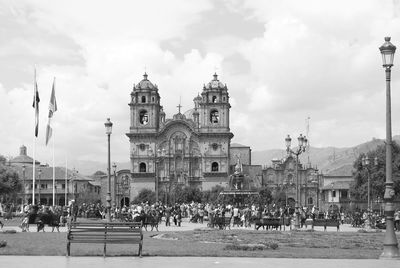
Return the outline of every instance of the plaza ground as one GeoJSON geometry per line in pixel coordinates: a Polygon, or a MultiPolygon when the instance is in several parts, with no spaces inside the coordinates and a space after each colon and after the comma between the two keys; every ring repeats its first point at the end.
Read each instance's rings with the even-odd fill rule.
{"type": "MultiPolygon", "coordinates": [[[[277,266],[282,267],[322,267],[326,268],[339,266],[346,267],[361,267],[366,268],[381,265],[386,268],[398,266],[399,262],[394,260],[377,260],[382,249],[375,249],[371,251],[360,248],[364,256],[345,257],[345,259],[338,257],[331,258],[332,251],[328,248],[318,248],[312,249],[317,253],[310,257],[292,258],[288,249],[287,255],[279,254],[279,251],[270,250],[261,252],[257,251],[250,252],[247,257],[233,257],[238,252],[224,252],[224,257],[215,257],[209,254],[202,257],[180,257],[185,255],[179,253],[183,250],[174,248],[180,242],[163,239],[154,239],[153,237],[160,234],[166,234],[172,236],[187,235],[200,236],[204,233],[209,236],[218,235],[234,236],[241,233],[249,233],[258,236],[272,235],[276,232],[262,230],[256,231],[252,228],[231,227],[232,231],[215,231],[208,229],[206,224],[190,223],[185,219],[180,227],[174,226],[166,227],[164,221],[159,227],[159,232],[144,232],[145,236],[144,243],[144,258],[122,256],[118,257],[98,257],[102,255],[101,244],[98,249],[93,250],[94,254],[82,255],[78,257],[80,249],[73,245],[72,250],[73,257],[65,257],[65,227],[60,228],[61,233],[51,234],[51,228],[45,226],[46,234],[36,232],[36,225],[31,225],[31,234],[20,233],[22,229],[18,228],[19,218],[11,221],[4,221],[5,225],[3,230],[15,230],[19,233],[14,234],[14,238],[28,236],[40,238],[49,237],[56,237],[51,244],[61,249],[61,256],[29,256],[29,250],[37,250],[41,245],[36,240],[18,241],[17,247],[28,247],[27,251],[17,255],[7,255],[6,250],[0,248],[1,267],[42,267],[117,267],[128,265],[138,267],[184,267],[189,265],[193,268],[200,267],[226,267],[233,268],[247,265],[269,267],[277,266]],[[176,255],[163,255],[158,253],[167,247],[169,252],[176,255]]],[[[336,228],[328,227],[328,231],[324,232],[322,227],[315,227],[315,232],[301,232],[312,240],[313,235],[320,238],[327,237],[360,235],[366,238],[374,236],[383,239],[383,233],[361,234],[357,233],[358,228],[354,228],[349,225],[341,225],[341,231],[337,233],[336,228]]],[[[288,237],[297,237],[297,233],[287,229],[280,232],[288,237]]],[[[291,252],[302,252],[307,253],[308,249],[298,246],[294,246],[291,252]]],[[[216,243],[204,244],[208,253],[217,247],[216,243]]],[[[190,241],[185,241],[183,249],[195,245],[190,241]]],[[[137,244],[129,251],[137,253],[137,244]]],[[[0,240],[3,240],[6,234],[0,234],[0,240]]],[[[361,243],[368,243],[368,239],[363,239],[361,243]]],[[[6,235],[11,238],[13,234],[6,235]]],[[[343,253],[347,249],[342,249],[343,253]]]]}
{"type": "Polygon", "coordinates": [[[101,268],[105,267],[110,268],[133,267],[138,268],[153,268],[157,267],[168,268],[186,267],[197,268],[203,268],[207,267],[214,268],[232,268],[255,267],[304,268],[366,268],[373,268],[380,267],[391,268],[398,267],[400,263],[399,260],[367,260],[321,259],[301,259],[279,258],[245,258],[197,257],[145,257],[141,258],[133,257],[111,257],[106,258],[100,257],[85,257],[41,256],[1,256],[1,267],[23,268],[30,267],[51,268],[58,267],[56,268],[70,267],[78,268],[82,267],[89,268],[101,268]]]}

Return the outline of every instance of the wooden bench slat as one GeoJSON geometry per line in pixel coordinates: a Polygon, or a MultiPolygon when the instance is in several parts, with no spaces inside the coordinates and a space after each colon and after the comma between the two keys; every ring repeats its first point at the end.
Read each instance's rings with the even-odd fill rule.
{"type": "Polygon", "coordinates": [[[103,255],[106,256],[106,244],[139,244],[139,252],[138,254],[141,258],[142,252],[143,236],[141,223],[129,223],[107,222],[87,223],[75,222],[71,224],[67,234],[67,256],[70,256],[70,243],[95,243],[104,244],[104,250],[103,255]]]}

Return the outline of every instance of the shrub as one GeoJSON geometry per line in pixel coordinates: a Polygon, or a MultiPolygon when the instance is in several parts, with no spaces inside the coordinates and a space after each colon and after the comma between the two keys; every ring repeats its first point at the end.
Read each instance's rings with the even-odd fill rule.
{"type": "Polygon", "coordinates": [[[274,242],[268,242],[270,243],[252,244],[239,244],[235,243],[233,244],[229,244],[224,247],[224,250],[249,251],[265,250],[269,248],[274,250],[278,248],[278,244],[274,242]]]}

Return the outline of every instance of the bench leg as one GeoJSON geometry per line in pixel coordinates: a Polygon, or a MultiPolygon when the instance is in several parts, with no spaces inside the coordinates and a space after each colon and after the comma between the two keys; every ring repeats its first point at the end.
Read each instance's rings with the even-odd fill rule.
{"type": "Polygon", "coordinates": [[[142,243],[139,243],[139,250],[138,254],[141,259],[142,256],[142,243]]]}
{"type": "Polygon", "coordinates": [[[103,257],[106,257],[106,243],[104,243],[104,246],[103,257]]]}
{"type": "Polygon", "coordinates": [[[67,256],[70,256],[70,242],[67,242],[67,256]]]}

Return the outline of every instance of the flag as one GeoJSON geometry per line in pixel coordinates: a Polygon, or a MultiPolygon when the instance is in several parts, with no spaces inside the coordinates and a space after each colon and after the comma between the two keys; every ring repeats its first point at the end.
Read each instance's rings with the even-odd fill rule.
{"type": "Polygon", "coordinates": [[[39,136],[38,135],[39,123],[39,103],[40,101],[38,89],[36,78],[36,70],[35,68],[34,81],[34,93],[33,104],[33,108],[35,108],[35,137],[39,136]]]}
{"type": "Polygon", "coordinates": [[[52,135],[52,129],[50,124],[51,122],[51,120],[55,111],[57,111],[57,106],[55,94],[55,79],[54,77],[53,83],[51,95],[50,99],[49,108],[48,122],[46,130],[46,145],[47,145],[52,135]]]}

